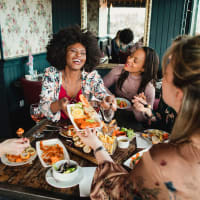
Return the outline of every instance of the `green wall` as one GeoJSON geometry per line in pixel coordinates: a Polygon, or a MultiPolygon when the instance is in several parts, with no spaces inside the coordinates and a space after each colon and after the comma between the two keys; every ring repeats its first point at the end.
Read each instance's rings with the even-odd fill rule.
{"type": "MultiPolygon", "coordinates": [[[[4,83],[8,100],[7,100],[9,107],[9,109],[11,112],[19,108],[19,100],[23,99],[22,93],[21,92],[21,88],[16,87],[16,81],[18,80],[26,74],[28,74],[28,67],[26,64],[28,61],[28,56],[24,57],[16,58],[5,60],[3,66],[4,83]]],[[[33,67],[35,70],[36,68],[39,73],[43,72],[46,67],[50,65],[49,64],[46,60],[46,53],[42,53],[42,54],[33,55],[34,61],[34,65],[33,67]]]]}
{"type": "MultiPolygon", "coordinates": [[[[159,56],[161,62],[162,57],[167,48],[171,45],[172,39],[176,37],[178,35],[183,34],[183,30],[182,29],[184,17],[185,7],[187,3],[188,0],[153,0],[152,3],[152,9],[151,20],[150,29],[149,46],[155,49],[159,56]]],[[[159,75],[161,76],[161,66],[159,75]]]]}
{"type": "Polygon", "coordinates": [[[53,33],[55,33],[59,31],[62,28],[66,27],[70,25],[77,24],[81,25],[81,21],[80,4],[80,0],[52,0],[52,9],[53,27],[53,33]]]}

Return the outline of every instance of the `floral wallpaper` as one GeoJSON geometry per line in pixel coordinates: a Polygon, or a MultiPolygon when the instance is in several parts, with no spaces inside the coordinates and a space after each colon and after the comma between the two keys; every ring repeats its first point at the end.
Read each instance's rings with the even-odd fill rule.
{"type": "Polygon", "coordinates": [[[51,0],[0,0],[0,20],[2,40],[4,59],[28,55],[28,52],[31,52],[33,54],[37,54],[46,51],[46,46],[48,42],[49,37],[52,33],[52,8],[51,0]]]}

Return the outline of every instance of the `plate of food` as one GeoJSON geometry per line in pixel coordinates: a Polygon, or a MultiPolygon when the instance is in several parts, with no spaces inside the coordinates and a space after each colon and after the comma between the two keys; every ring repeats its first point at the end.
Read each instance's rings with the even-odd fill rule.
{"type": "Polygon", "coordinates": [[[67,160],[69,159],[69,155],[65,147],[62,142],[58,139],[56,138],[52,138],[54,139],[51,139],[39,141],[36,142],[36,148],[38,156],[43,167],[48,167],[52,166],[52,165],[60,160],[67,160]]]}
{"type": "Polygon", "coordinates": [[[59,134],[64,137],[67,138],[72,138],[76,133],[75,134],[75,129],[73,125],[69,125],[64,127],[63,127],[59,129],[59,134]]]}
{"type": "Polygon", "coordinates": [[[144,130],[141,134],[141,136],[145,139],[150,140],[152,143],[153,144],[161,143],[166,142],[168,142],[169,133],[166,132],[162,130],[154,129],[146,129],[148,130],[144,130]]]}
{"type": "Polygon", "coordinates": [[[76,130],[81,131],[87,128],[94,128],[101,127],[101,121],[99,117],[99,116],[95,110],[90,104],[85,97],[81,94],[80,96],[81,102],[74,104],[68,104],[67,107],[68,114],[71,121],[76,130]]]}
{"type": "Polygon", "coordinates": [[[124,162],[123,165],[131,169],[133,169],[135,165],[137,165],[139,161],[142,157],[143,153],[149,151],[149,150],[152,146],[152,145],[150,146],[149,147],[145,149],[140,151],[133,155],[124,162]]]}
{"type": "Polygon", "coordinates": [[[131,105],[130,101],[124,98],[116,97],[117,104],[117,108],[120,109],[127,109],[131,107],[131,105]]]}
{"type": "Polygon", "coordinates": [[[13,166],[19,166],[27,164],[30,164],[37,156],[37,154],[35,148],[31,147],[26,148],[20,155],[18,155],[4,154],[1,158],[2,163],[6,164],[4,165],[13,166]]]}

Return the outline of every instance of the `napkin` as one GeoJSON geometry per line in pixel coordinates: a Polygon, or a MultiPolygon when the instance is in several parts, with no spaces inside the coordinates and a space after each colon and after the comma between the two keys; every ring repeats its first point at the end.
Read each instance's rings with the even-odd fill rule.
{"type": "Polygon", "coordinates": [[[137,148],[144,148],[145,149],[153,145],[152,144],[151,142],[146,140],[139,135],[141,134],[136,134],[136,144],[137,148]]]}
{"type": "Polygon", "coordinates": [[[88,197],[90,195],[90,191],[93,178],[96,168],[97,167],[82,167],[83,173],[83,178],[79,184],[80,197],[88,197]]]}

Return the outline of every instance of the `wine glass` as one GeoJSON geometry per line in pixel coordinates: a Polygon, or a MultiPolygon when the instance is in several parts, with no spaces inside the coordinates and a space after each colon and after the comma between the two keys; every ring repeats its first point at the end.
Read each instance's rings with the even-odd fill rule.
{"type": "MultiPolygon", "coordinates": [[[[40,109],[39,104],[35,103],[37,104],[31,104],[30,107],[30,114],[32,119],[36,122],[36,126],[38,126],[40,121],[42,120],[44,116],[40,109]]],[[[42,134],[38,131],[34,134],[32,135],[36,138],[39,138],[44,136],[44,134],[42,134]]]]}
{"type": "Polygon", "coordinates": [[[114,111],[110,108],[109,109],[105,109],[101,107],[100,109],[103,117],[104,121],[108,123],[109,122],[113,119],[114,115],[114,111]]]}

